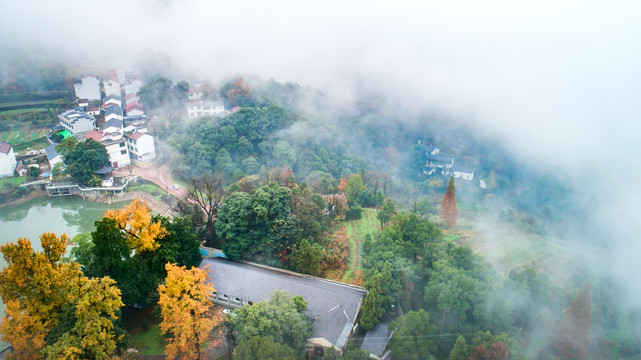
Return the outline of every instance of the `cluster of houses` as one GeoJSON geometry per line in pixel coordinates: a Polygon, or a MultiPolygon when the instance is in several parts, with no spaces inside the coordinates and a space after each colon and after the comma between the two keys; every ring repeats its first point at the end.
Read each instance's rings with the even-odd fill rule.
{"type": "MultiPolygon", "coordinates": [[[[145,166],[155,159],[156,154],[153,136],[147,132],[146,119],[141,102],[137,94],[143,84],[140,80],[132,79],[125,80],[123,72],[116,70],[112,70],[102,83],[102,92],[98,78],[91,76],[83,76],[81,84],[74,84],[78,103],[78,108],[67,110],[57,116],[61,122],[52,129],[60,141],[72,136],[78,141],[95,140],[105,146],[109,156],[110,166],[102,170],[103,178],[107,179],[112,171],[133,164],[140,166],[145,166]],[[89,107],[90,103],[97,100],[102,101],[102,105],[98,107],[89,107]]],[[[60,155],[55,149],[56,143],[50,145],[45,149],[51,168],[61,161],[60,155]]],[[[109,180],[102,183],[109,186],[109,180]]]]}
{"type": "Polygon", "coordinates": [[[427,154],[426,169],[422,172],[427,175],[438,175],[451,176],[462,179],[472,181],[474,177],[475,168],[459,165],[455,165],[455,159],[450,156],[441,155],[439,148],[431,144],[427,149],[426,156],[427,154]]]}

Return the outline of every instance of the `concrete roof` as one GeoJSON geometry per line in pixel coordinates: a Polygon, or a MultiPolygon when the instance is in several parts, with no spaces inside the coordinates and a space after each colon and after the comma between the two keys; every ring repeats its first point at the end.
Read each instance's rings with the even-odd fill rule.
{"type": "Polygon", "coordinates": [[[312,320],[312,338],[323,337],[335,345],[337,349],[342,350],[346,342],[363,298],[367,292],[364,288],[315,277],[295,273],[260,265],[233,261],[221,258],[206,258],[201,263],[200,267],[209,266],[210,280],[218,293],[240,298],[252,302],[258,302],[269,299],[275,290],[287,291],[292,296],[301,295],[308,303],[308,308],[305,312],[306,316],[312,320]]]}
{"type": "Polygon", "coordinates": [[[386,348],[392,332],[388,328],[388,323],[379,323],[369,330],[365,336],[362,343],[361,348],[381,358],[386,348]]]}

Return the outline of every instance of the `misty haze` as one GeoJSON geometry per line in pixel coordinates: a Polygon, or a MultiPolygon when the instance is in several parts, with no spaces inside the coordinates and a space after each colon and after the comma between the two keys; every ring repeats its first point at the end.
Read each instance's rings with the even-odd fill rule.
{"type": "Polygon", "coordinates": [[[641,273],[638,208],[641,202],[640,133],[637,104],[641,98],[640,6],[634,2],[436,2],[229,2],[148,0],[85,4],[67,0],[55,1],[0,2],[0,291],[0,357],[10,359],[129,359],[161,354],[176,359],[641,359],[641,273]]]}

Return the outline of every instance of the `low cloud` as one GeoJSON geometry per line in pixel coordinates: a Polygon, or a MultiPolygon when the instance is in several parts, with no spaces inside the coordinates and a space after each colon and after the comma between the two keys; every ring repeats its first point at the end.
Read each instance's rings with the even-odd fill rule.
{"type": "Polygon", "coordinates": [[[498,142],[521,160],[547,173],[554,173],[575,190],[590,209],[586,224],[595,228],[607,250],[602,266],[614,272],[641,300],[641,286],[635,276],[641,269],[636,258],[641,222],[634,220],[640,201],[639,137],[638,101],[641,97],[641,48],[637,45],[641,27],[638,2],[556,1],[515,2],[504,0],[478,1],[325,2],[261,1],[214,2],[202,0],[170,1],[112,1],[108,3],[80,3],[69,0],[54,1],[7,1],[0,3],[0,53],[19,52],[76,65],[117,66],[137,71],[170,70],[179,78],[220,81],[236,73],[249,73],[282,81],[293,81],[318,88],[341,105],[352,103],[365,93],[379,95],[389,107],[408,114],[408,122],[427,110],[446,114],[480,135],[498,142]]]}

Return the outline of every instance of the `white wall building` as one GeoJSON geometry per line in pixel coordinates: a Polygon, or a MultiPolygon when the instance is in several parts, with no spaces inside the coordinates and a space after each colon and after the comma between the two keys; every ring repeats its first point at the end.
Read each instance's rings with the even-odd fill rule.
{"type": "Polygon", "coordinates": [[[116,95],[121,98],[121,91],[120,84],[116,81],[113,80],[103,81],[103,85],[105,96],[106,98],[110,95],[116,95]]]}
{"type": "Polygon", "coordinates": [[[452,169],[452,176],[455,178],[459,178],[470,181],[473,180],[475,169],[473,168],[456,165],[452,169]]]}
{"type": "Polygon", "coordinates": [[[93,76],[83,76],[80,84],[74,84],[74,88],[76,96],[79,99],[98,100],[102,99],[100,88],[100,82],[98,78],[93,76]]]}
{"type": "Polygon", "coordinates": [[[95,140],[101,143],[106,148],[112,168],[117,169],[131,164],[130,156],[127,145],[127,141],[124,137],[122,131],[113,130],[109,133],[103,131],[102,133],[95,130],[85,135],[85,138],[95,140]]]}
{"type": "Polygon", "coordinates": [[[151,134],[144,132],[137,131],[126,136],[127,138],[127,143],[132,161],[135,163],[148,163],[154,160],[156,156],[154,142],[153,137],[151,134]]]}
{"type": "Polygon", "coordinates": [[[187,108],[189,118],[199,118],[203,116],[212,115],[224,115],[228,113],[225,109],[222,101],[189,101],[187,108]]]}
{"type": "Polygon", "coordinates": [[[17,165],[17,162],[13,148],[11,144],[2,142],[0,140],[0,177],[8,177],[13,176],[17,165]]]}
{"type": "Polygon", "coordinates": [[[60,122],[64,129],[76,138],[81,137],[92,130],[97,129],[95,119],[93,116],[87,114],[83,111],[78,109],[72,109],[64,112],[58,115],[60,122]]]}

